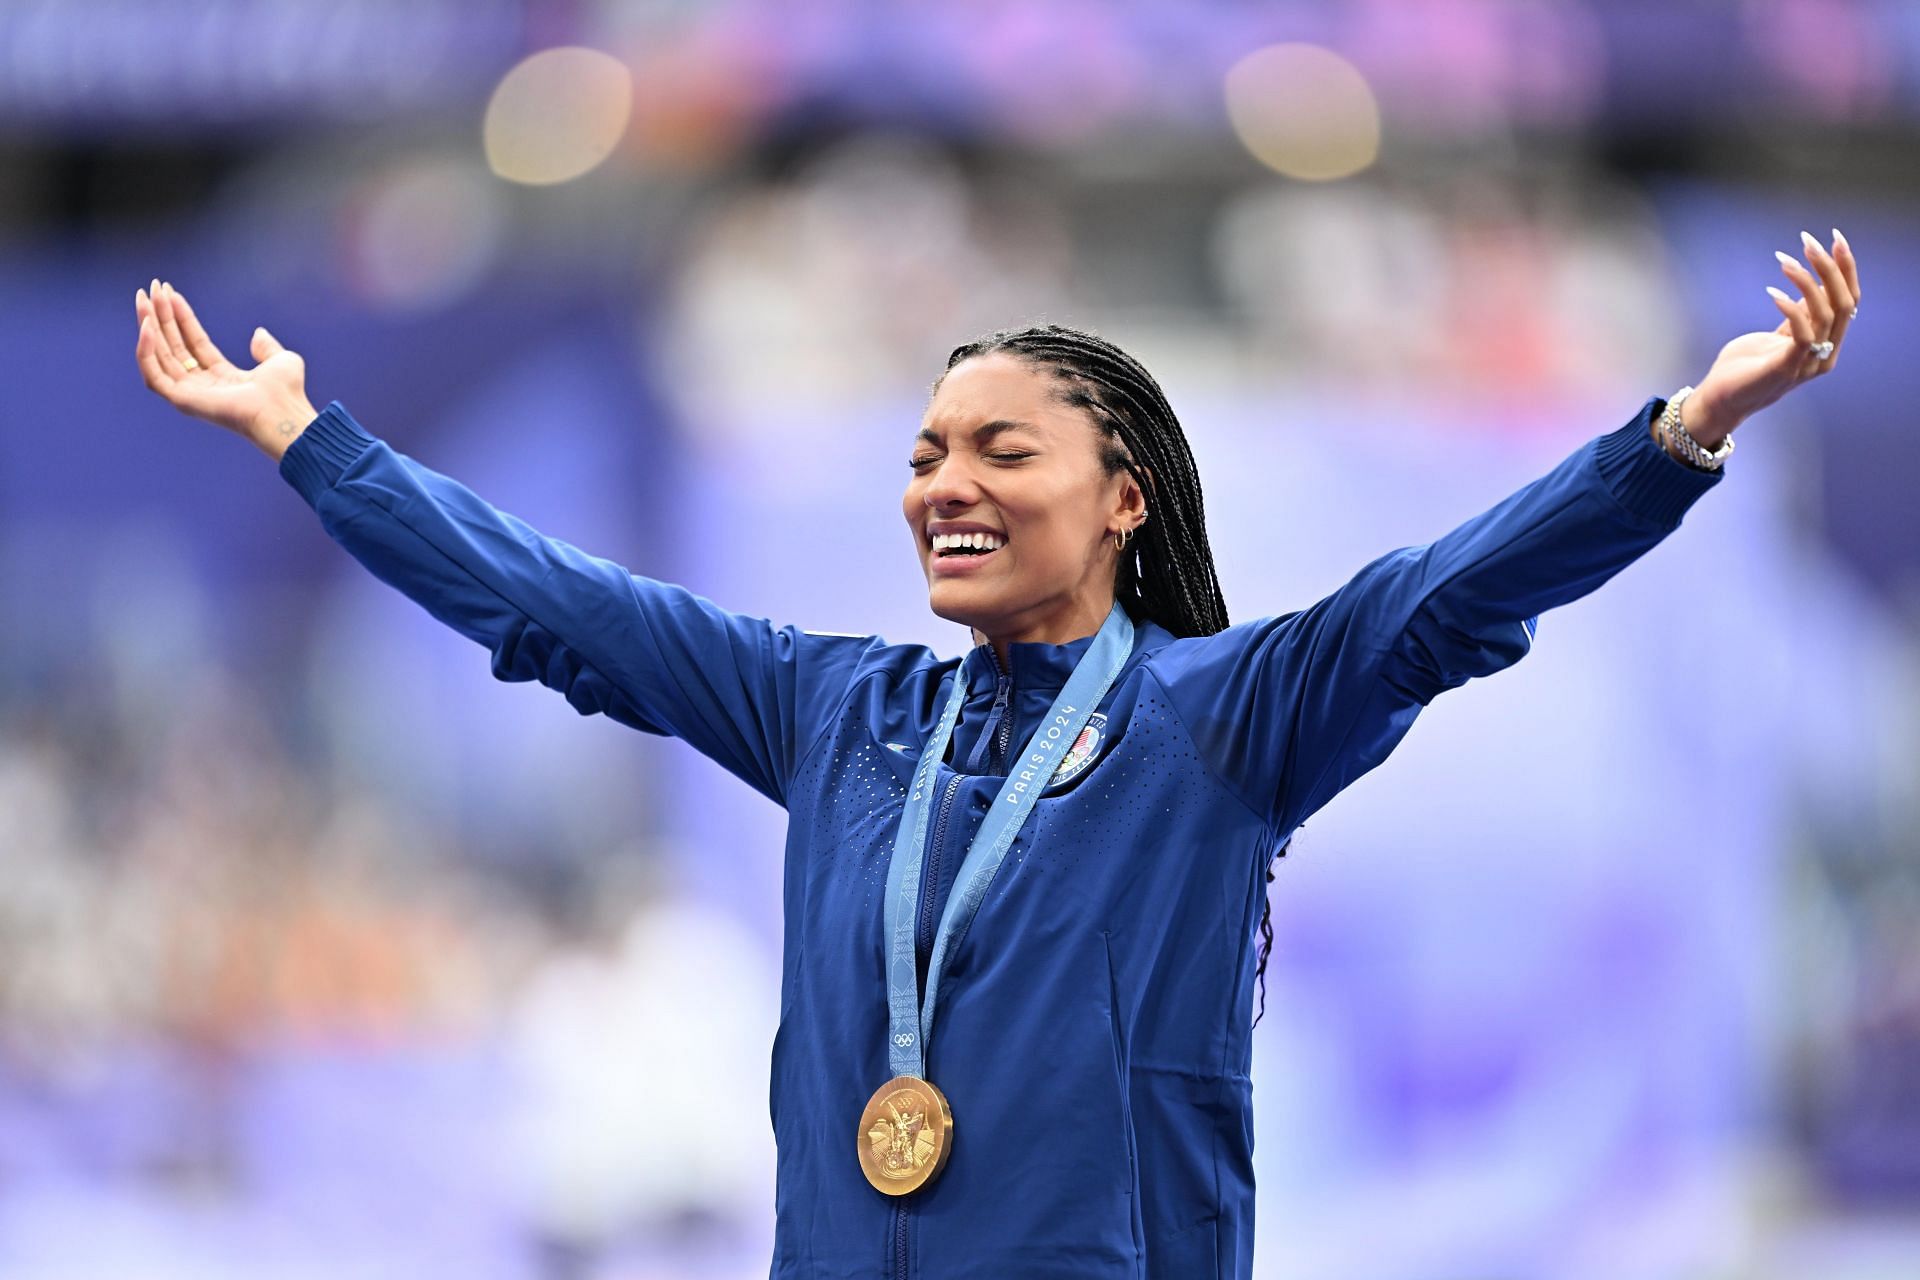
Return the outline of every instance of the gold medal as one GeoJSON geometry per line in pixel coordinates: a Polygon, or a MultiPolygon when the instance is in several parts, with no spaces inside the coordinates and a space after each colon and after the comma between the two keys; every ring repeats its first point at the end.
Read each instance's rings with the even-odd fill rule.
{"type": "Polygon", "coordinates": [[[947,1099],[931,1082],[911,1075],[899,1075],[879,1087],[868,1101],[860,1117],[857,1146],[860,1165],[870,1183],[882,1193],[896,1196],[911,1193],[937,1176],[946,1163],[952,1143],[953,1123],[947,1099]]]}

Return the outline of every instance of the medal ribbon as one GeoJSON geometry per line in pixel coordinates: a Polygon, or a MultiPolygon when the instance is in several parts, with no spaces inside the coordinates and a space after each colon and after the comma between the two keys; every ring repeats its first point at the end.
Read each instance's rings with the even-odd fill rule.
{"type": "Polygon", "coordinates": [[[1003,857],[1059,763],[1117,677],[1133,648],[1134,626],[1117,600],[1096,636],[1006,778],[961,864],[936,932],[927,975],[924,1008],[919,1006],[915,941],[916,915],[934,782],[967,692],[964,666],[955,670],[951,693],[936,728],[921,752],[889,865],[884,925],[889,944],[889,1059],[894,1074],[924,1078],[924,1057],[937,999],[940,974],[947,951],[970,924],[1003,857]]]}

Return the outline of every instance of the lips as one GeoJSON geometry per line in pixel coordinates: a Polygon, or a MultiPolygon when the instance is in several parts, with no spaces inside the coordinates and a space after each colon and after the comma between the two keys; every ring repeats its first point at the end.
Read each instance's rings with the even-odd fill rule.
{"type": "Polygon", "coordinates": [[[979,569],[985,563],[1000,555],[1005,548],[970,553],[949,551],[933,553],[930,559],[931,571],[936,574],[962,574],[979,569]]]}

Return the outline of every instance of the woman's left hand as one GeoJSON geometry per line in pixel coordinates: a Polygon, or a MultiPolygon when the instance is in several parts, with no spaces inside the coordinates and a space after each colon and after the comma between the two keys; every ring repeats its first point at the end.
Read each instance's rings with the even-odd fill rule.
{"type": "Polygon", "coordinates": [[[1833,251],[1822,248],[1812,236],[1802,231],[1802,241],[1817,276],[1799,261],[1779,252],[1782,269],[1802,293],[1797,301],[1770,285],[1768,291],[1786,318],[1771,332],[1745,334],[1725,344],[1707,375],[1682,407],[1688,433],[1709,449],[1743,421],[1804,382],[1833,370],[1860,294],[1857,262],[1847,240],[1835,229],[1833,251]],[[1823,359],[1815,357],[1814,343],[1832,341],[1832,351],[1823,359]]]}

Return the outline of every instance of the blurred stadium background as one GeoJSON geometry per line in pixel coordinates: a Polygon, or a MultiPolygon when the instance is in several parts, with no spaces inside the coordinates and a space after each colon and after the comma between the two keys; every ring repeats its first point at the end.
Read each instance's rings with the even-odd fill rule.
{"type": "Polygon", "coordinates": [[[180,285],[231,354],[260,323],[306,357],[314,403],[339,398],[375,433],[545,531],[749,614],[962,651],[969,637],[933,615],[897,506],[926,389],[950,347],[984,329],[1045,319],[1092,326],[1134,350],[1163,381],[1197,451],[1234,620],[1304,607],[1384,549],[1429,540],[1706,370],[1725,340],[1776,324],[1774,254],[1839,225],[1863,259],[1863,305],[1837,370],[1749,422],[1727,477],[1668,542],[1588,599],[1547,615],[1526,662],[1436,701],[1393,758],[1306,824],[1272,886],[1276,942],[1255,1058],[1261,1280],[1892,1280],[1920,1275],[1920,473],[1911,298],[1920,282],[1920,6],[1900,0],[886,3],[875,0],[3,0],[0,19],[0,1278],[703,1280],[766,1275],[774,1197],[764,1069],[778,1014],[782,813],[681,744],[578,718],[548,689],[493,682],[485,654],[364,573],[255,450],[151,397],[133,366],[134,290],[156,276],[180,285]]]}

